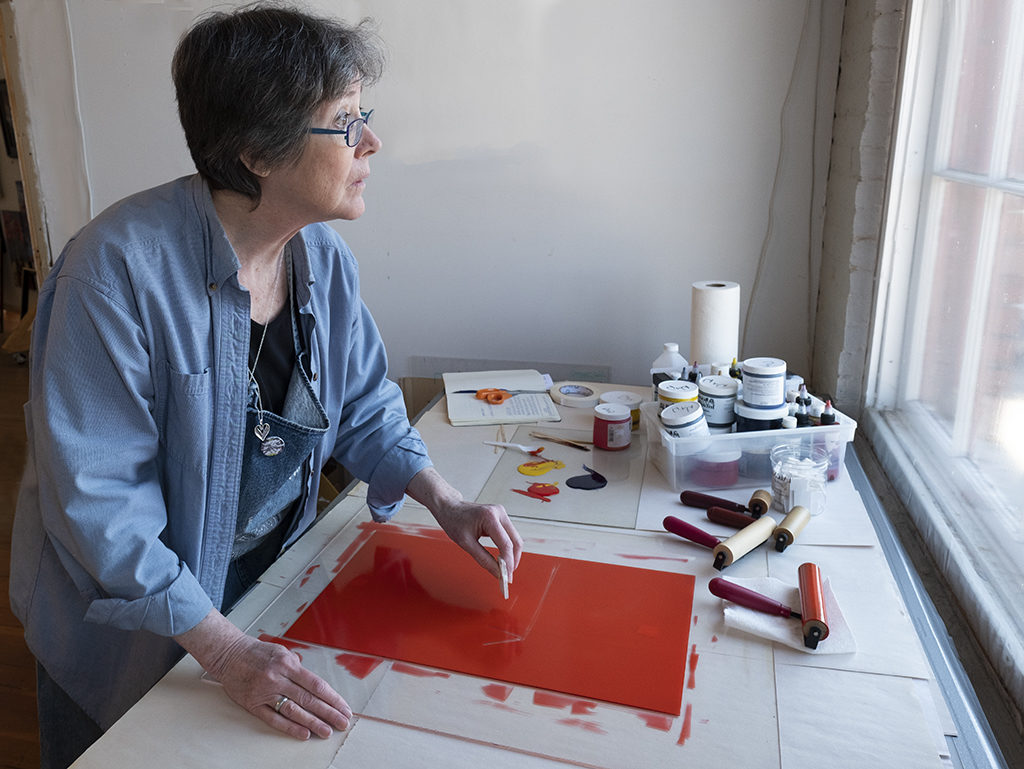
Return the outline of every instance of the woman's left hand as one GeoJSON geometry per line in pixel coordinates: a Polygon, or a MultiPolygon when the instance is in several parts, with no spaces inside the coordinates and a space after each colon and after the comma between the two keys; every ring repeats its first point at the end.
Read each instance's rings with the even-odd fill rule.
{"type": "Polygon", "coordinates": [[[499,558],[504,560],[510,583],[521,556],[523,541],[502,505],[468,502],[431,467],[420,472],[411,481],[407,490],[410,496],[426,506],[449,537],[472,556],[486,570],[496,578],[501,579],[500,567],[494,557],[479,541],[484,537],[489,538],[498,549],[499,558]]]}

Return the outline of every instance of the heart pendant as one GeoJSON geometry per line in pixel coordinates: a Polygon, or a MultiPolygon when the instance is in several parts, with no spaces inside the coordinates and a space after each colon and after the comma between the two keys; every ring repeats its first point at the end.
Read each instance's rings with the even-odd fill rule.
{"type": "Polygon", "coordinates": [[[254,431],[255,436],[261,441],[264,441],[270,433],[270,425],[261,421],[255,426],[254,431]]]}

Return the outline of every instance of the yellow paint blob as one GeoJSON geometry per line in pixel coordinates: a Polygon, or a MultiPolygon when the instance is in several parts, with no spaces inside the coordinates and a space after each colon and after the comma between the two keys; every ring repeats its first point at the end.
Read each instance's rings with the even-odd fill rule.
{"type": "Polygon", "coordinates": [[[529,476],[539,476],[555,469],[561,469],[566,466],[563,462],[556,460],[539,460],[522,464],[517,468],[520,473],[529,476]]]}

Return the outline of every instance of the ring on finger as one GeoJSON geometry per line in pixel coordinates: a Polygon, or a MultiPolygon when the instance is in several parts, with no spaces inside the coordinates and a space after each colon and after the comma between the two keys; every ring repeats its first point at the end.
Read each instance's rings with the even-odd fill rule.
{"type": "Polygon", "coordinates": [[[276,713],[280,713],[281,709],[290,699],[286,696],[282,695],[276,702],[273,707],[276,713]]]}

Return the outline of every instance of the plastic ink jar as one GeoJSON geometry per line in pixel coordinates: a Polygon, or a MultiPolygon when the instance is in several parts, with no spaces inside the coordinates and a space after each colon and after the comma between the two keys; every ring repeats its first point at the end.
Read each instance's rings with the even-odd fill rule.
{"type": "Polygon", "coordinates": [[[614,403],[601,403],[594,407],[593,440],[594,446],[599,449],[614,451],[629,448],[631,441],[632,419],[630,409],[625,405],[614,403]]]}
{"type": "Polygon", "coordinates": [[[600,397],[600,403],[614,403],[623,405],[630,409],[631,415],[631,429],[636,431],[639,427],[641,414],[640,409],[643,399],[642,395],[627,391],[609,391],[602,394],[600,397]]]}
{"type": "Polygon", "coordinates": [[[759,357],[744,360],[742,364],[743,401],[749,408],[773,409],[786,403],[786,362],[777,358],[759,357]]]}
{"type": "Polygon", "coordinates": [[[702,407],[695,401],[688,401],[669,405],[661,412],[660,417],[663,427],[668,434],[676,438],[707,437],[710,433],[702,407]]]}
{"type": "Polygon", "coordinates": [[[747,432],[782,428],[783,418],[789,415],[789,409],[786,403],[771,409],[767,408],[753,408],[747,405],[745,399],[736,401],[734,405],[736,432],[747,432]]]}
{"type": "Polygon", "coordinates": [[[658,386],[658,401],[662,409],[675,403],[690,402],[696,402],[698,397],[699,392],[697,384],[684,380],[669,380],[661,382],[658,386]]]}
{"type": "Polygon", "coordinates": [[[735,407],[738,386],[738,382],[730,377],[717,375],[702,377],[698,382],[698,402],[702,407],[709,427],[727,427],[732,425],[735,420],[735,407]]]}
{"type": "Polygon", "coordinates": [[[689,478],[694,485],[706,488],[722,488],[732,486],[738,483],[741,454],[740,450],[706,451],[694,457],[690,469],[689,478]]]}

